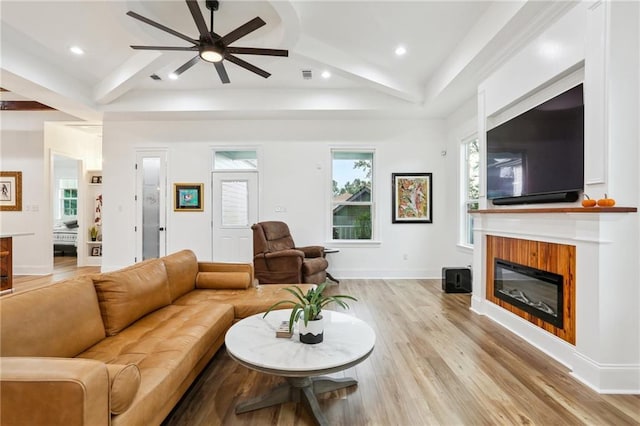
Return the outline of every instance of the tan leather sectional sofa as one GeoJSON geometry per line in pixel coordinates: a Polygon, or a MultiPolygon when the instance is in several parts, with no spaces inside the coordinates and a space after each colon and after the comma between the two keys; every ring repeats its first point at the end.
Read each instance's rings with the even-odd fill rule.
{"type": "Polygon", "coordinates": [[[0,419],[1,425],[156,425],[161,423],[224,342],[225,333],[234,321],[265,310],[276,301],[286,297],[289,293],[279,290],[286,285],[254,286],[253,265],[198,262],[193,252],[186,250],[158,259],[148,260],[118,271],[71,279],[44,287],[0,298],[0,419]]]}

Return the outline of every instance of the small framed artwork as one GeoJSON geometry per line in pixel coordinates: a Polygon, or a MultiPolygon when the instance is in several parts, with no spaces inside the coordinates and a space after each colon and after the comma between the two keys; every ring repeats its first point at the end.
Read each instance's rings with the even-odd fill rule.
{"type": "Polygon", "coordinates": [[[102,250],[101,246],[94,246],[96,247],[92,247],[91,256],[101,256],[102,254],[102,250]]]}
{"type": "Polygon", "coordinates": [[[174,211],[203,211],[203,183],[176,183],[174,186],[174,211]]]}
{"type": "Polygon", "coordinates": [[[101,176],[92,176],[91,181],[92,184],[97,184],[101,183],[101,176]]]}
{"type": "Polygon", "coordinates": [[[22,172],[12,171],[0,172],[0,211],[22,211],[22,172]]]}
{"type": "Polygon", "coordinates": [[[392,173],[392,223],[432,223],[432,173],[392,173]]]}

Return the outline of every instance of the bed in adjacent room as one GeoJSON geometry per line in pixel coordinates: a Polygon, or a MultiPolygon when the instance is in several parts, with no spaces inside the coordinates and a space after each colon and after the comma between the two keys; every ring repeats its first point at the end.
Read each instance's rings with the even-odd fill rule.
{"type": "Polygon", "coordinates": [[[63,256],[67,255],[72,256],[77,256],[77,243],[78,227],[77,220],[71,220],[54,226],[53,233],[53,246],[54,256],[63,256]]]}

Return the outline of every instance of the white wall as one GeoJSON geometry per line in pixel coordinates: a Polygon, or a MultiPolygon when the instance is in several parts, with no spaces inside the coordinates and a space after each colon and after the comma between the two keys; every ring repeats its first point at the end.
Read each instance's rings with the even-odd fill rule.
{"type": "Polygon", "coordinates": [[[110,270],[134,263],[135,252],[135,203],[135,153],[137,149],[166,149],[168,154],[168,190],[176,182],[201,182],[205,184],[205,209],[203,213],[175,213],[168,204],[167,231],[167,253],[190,247],[202,260],[213,259],[211,233],[211,188],[212,150],[214,146],[253,146],[260,152],[260,175],[259,220],[282,220],[289,224],[297,245],[326,244],[329,233],[330,149],[334,147],[375,148],[376,156],[374,182],[379,244],[365,247],[340,246],[341,252],[330,257],[332,274],[339,277],[440,277],[442,266],[451,266],[456,252],[452,231],[450,193],[457,191],[449,169],[455,166],[455,156],[440,156],[447,140],[444,121],[392,120],[387,121],[347,120],[250,120],[126,122],[108,120],[104,122],[103,154],[104,158],[103,270],[110,270]],[[391,174],[395,172],[433,172],[433,224],[391,224],[391,174]],[[276,206],[286,207],[286,212],[275,212],[276,206]]]}
{"type": "Polygon", "coordinates": [[[0,233],[18,233],[25,232],[34,233],[34,236],[22,236],[14,238],[13,243],[14,274],[43,274],[50,273],[52,256],[51,237],[51,214],[48,185],[49,179],[45,171],[44,144],[44,122],[48,120],[67,120],[72,117],[59,112],[27,112],[5,111],[0,113],[2,128],[0,132],[0,171],[22,171],[22,212],[0,211],[0,233]],[[48,237],[49,244],[44,240],[48,237]]]}

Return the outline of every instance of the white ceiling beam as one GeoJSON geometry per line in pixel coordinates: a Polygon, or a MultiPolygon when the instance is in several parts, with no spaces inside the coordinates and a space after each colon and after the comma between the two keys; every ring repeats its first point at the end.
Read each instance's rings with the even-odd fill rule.
{"type": "Polygon", "coordinates": [[[9,25],[2,24],[2,54],[0,68],[0,86],[68,114],[87,120],[101,120],[101,114],[94,106],[92,101],[87,95],[90,91],[86,85],[67,75],[63,70],[35,55],[29,53],[28,49],[22,48],[23,42],[23,36],[9,25]]]}
{"type": "Polygon", "coordinates": [[[100,104],[105,104],[113,101],[126,93],[133,88],[143,78],[147,77],[170,61],[168,57],[160,52],[152,51],[142,51],[137,52],[94,87],[94,101],[100,104]]]}
{"type": "Polygon", "coordinates": [[[352,111],[390,111],[411,114],[421,114],[422,107],[386,94],[366,89],[327,89],[323,90],[305,89],[228,89],[222,90],[210,89],[208,90],[163,91],[153,90],[143,90],[133,91],[104,107],[105,113],[142,113],[146,111],[152,113],[165,112],[220,112],[227,111],[241,113],[248,111],[254,112],[325,111],[347,112],[352,111]]]}
{"type": "Polygon", "coordinates": [[[359,59],[354,55],[320,41],[305,34],[301,34],[297,44],[290,53],[290,56],[316,63],[346,78],[358,81],[373,89],[398,98],[414,103],[421,103],[423,99],[421,87],[400,81],[372,64],[359,59]]]}

